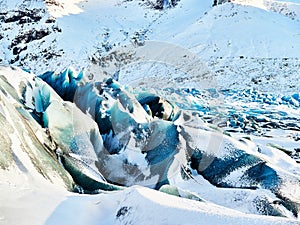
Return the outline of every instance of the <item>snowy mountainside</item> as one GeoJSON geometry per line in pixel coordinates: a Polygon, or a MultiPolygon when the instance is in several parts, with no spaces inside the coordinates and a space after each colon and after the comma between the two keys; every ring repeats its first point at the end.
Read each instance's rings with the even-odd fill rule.
{"type": "Polygon", "coordinates": [[[282,83],[279,90],[296,91],[298,87],[293,81],[299,79],[298,67],[299,63],[299,17],[291,18],[283,13],[284,10],[276,10],[268,5],[284,4],[285,11],[297,12],[299,1],[288,2],[280,1],[238,1],[222,4],[212,7],[212,2],[206,1],[200,4],[195,0],[187,0],[179,1],[175,7],[162,10],[158,10],[141,1],[99,1],[94,0],[84,1],[26,1],[22,4],[12,1],[2,1],[1,6],[2,19],[0,24],[3,31],[0,58],[4,64],[11,63],[25,68],[39,74],[49,70],[61,72],[72,64],[77,70],[87,69],[91,66],[101,70],[103,66],[101,59],[118,48],[130,43],[140,45],[145,41],[152,40],[180,46],[198,55],[202,61],[208,65],[217,82],[213,85],[220,88],[237,85],[242,89],[249,83],[259,89],[278,91],[274,86],[280,76],[287,77],[282,83]],[[40,11],[36,19],[27,19],[26,10],[34,10],[40,11]],[[239,71],[240,82],[233,82],[231,78],[235,74],[231,71],[239,71]],[[26,11],[24,15],[13,16],[18,14],[18,8],[26,11]],[[288,59],[288,67],[281,60],[288,59]],[[267,74],[268,80],[259,78],[267,74]],[[261,64],[264,70],[256,70],[261,64]],[[251,80],[262,80],[257,83],[251,82],[251,80]]]}
{"type": "Polygon", "coordinates": [[[262,1],[252,0],[244,1],[246,0],[233,0],[232,2],[240,4],[252,6],[279,13],[293,19],[299,19],[300,15],[300,5],[298,0],[287,1],[281,0],[277,1],[269,0],[262,1]]]}

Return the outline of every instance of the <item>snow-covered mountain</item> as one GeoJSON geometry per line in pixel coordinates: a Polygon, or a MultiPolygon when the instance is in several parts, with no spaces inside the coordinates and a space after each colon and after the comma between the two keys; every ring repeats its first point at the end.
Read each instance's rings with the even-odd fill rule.
{"type": "Polygon", "coordinates": [[[300,200],[300,99],[299,95],[300,39],[300,1],[266,0],[199,1],[193,0],[145,0],[122,1],[118,0],[0,0],[0,123],[3,128],[0,133],[0,224],[236,224],[299,224],[300,200]]]}
{"type": "Polygon", "coordinates": [[[39,74],[49,70],[60,72],[72,65],[77,70],[86,70],[90,67],[96,67],[98,71],[104,64],[100,62],[104,56],[129,43],[140,44],[148,40],[162,42],[179,46],[196,54],[203,62],[207,63],[215,76],[216,83],[213,85],[223,88],[231,87],[242,88],[249,84],[262,90],[282,91],[286,90],[297,91],[294,80],[299,79],[299,5],[299,1],[267,1],[241,0],[212,7],[213,1],[205,1],[201,2],[194,0],[177,1],[175,7],[161,10],[155,8],[156,1],[122,1],[118,0],[106,1],[93,0],[85,1],[67,1],[63,0],[47,1],[37,1],[1,0],[1,46],[0,56],[2,63],[20,66],[39,74]],[[283,76],[288,78],[278,84],[278,79],[283,76]],[[230,78],[239,72],[239,78],[234,80],[230,78]]]}

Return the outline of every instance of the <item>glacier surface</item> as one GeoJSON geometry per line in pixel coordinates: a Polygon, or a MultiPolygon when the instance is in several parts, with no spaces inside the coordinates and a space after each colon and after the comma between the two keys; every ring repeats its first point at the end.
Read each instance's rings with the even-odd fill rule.
{"type": "MultiPolygon", "coordinates": [[[[241,134],[249,132],[262,137],[279,128],[289,131],[292,127],[295,132],[300,129],[291,123],[283,124],[273,115],[288,116],[273,108],[272,114],[267,107],[282,105],[291,108],[291,112],[299,109],[297,94],[289,96],[266,96],[262,93],[220,92],[216,90],[172,89],[157,91],[133,89],[122,85],[112,79],[97,82],[89,81],[81,72],[77,77],[71,68],[59,74],[49,73],[38,76],[13,68],[2,67],[2,93],[6,93],[6,98],[14,98],[18,103],[19,113],[26,114],[48,141],[41,140],[46,143],[51,142],[50,157],[73,178],[73,191],[85,193],[98,193],[104,191],[121,190],[128,186],[139,185],[159,190],[170,194],[199,201],[210,202],[209,197],[202,192],[197,180],[203,179],[211,185],[229,193],[233,190],[237,193],[245,193],[249,200],[239,200],[248,205],[242,212],[295,218],[299,216],[300,181],[297,161],[299,156],[296,149],[289,151],[273,143],[262,146],[248,139],[230,137],[229,129],[241,134]],[[249,98],[242,97],[241,100],[265,105],[258,110],[250,109],[238,110],[229,105],[227,110],[219,111],[204,105],[205,98],[217,98],[222,95],[229,99],[238,99],[248,93],[249,98]],[[270,148],[285,155],[282,159],[285,163],[272,163],[260,148],[270,148]],[[252,119],[256,124],[252,130],[242,129],[249,110],[255,111],[252,119]],[[233,124],[232,113],[236,110],[241,114],[233,124]],[[177,102],[168,100],[169,92],[173,92],[172,98],[177,95],[177,102]],[[221,121],[214,122],[213,118],[218,118],[220,113],[227,122],[221,121]],[[266,130],[264,124],[269,120],[270,125],[266,130]],[[14,73],[14,80],[9,76],[14,73]],[[226,128],[222,131],[220,124],[226,128]],[[285,165],[291,166],[288,170],[285,165]]],[[[223,202],[213,202],[222,206],[223,202]]],[[[290,120],[299,120],[291,117],[290,120]]]]}

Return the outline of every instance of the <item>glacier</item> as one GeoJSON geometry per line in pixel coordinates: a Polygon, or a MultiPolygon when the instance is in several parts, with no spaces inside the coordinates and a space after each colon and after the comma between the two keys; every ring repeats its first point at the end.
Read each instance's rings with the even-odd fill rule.
{"type": "Polygon", "coordinates": [[[175,0],[0,0],[0,126],[0,225],[55,224],[98,224],[261,224],[299,224],[300,130],[299,67],[299,17],[299,0],[286,1],[282,0],[221,0],[215,1],[175,0]]]}
{"type": "MultiPolygon", "coordinates": [[[[77,74],[71,67],[61,73],[49,72],[37,76],[13,67],[1,67],[1,100],[14,99],[14,103],[5,102],[1,104],[2,111],[15,110],[15,114],[28,119],[22,120],[23,126],[33,126],[36,132],[28,135],[32,139],[39,138],[40,142],[39,151],[47,153],[52,170],[59,172],[63,183],[71,191],[94,194],[106,191],[120,191],[130,186],[139,185],[158,190],[169,194],[202,202],[210,202],[209,196],[203,194],[198,180],[205,179],[211,188],[216,187],[226,194],[233,190],[248,197],[248,201],[239,200],[248,205],[244,212],[293,218],[299,217],[300,203],[300,179],[297,161],[299,156],[297,148],[290,152],[275,144],[262,146],[248,139],[231,137],[232,130],[241,134],[251,132],[259,137],[259,130],[264,128],[266,122],[272,123],[266,130],[266,134],[260,133],[260,137],[270,135],[279,127],[285,130],[297,130],[298,117],[294,119],[289,113],[295,116],[300,106],[294,103],[299,100],[297,92],[290,96],[267,96],[259,92],[223,92],[227,99],[265,105],[258,110],[252,109],[252,120],[256,122],[257,129],[252,130],[242,129],[249,109],[244,107],[243,111],[236,109],[241,114],[233,124],[234,108],[230,104],[227,109],[218,111],[218,107],[210,108],[204,102],[206,98],[215,98],[223,93],[216,90],[179,89],[149,90],[123,86],[111,78],[100,81],[91,80],[82,72],[77,74]],[[285,168],[280,163],[272,162],[263,152],[268,148],[279,151],[287,157],[281,159],[290,169],[285,168]],[[286,114],[276,110],[274,106],[282,105],[291,108],[286,114]],[[280,117],[289,117],[296,125],[290,121],[285,125],[280,117]],[[223,121],[215,121],[211,119],[222,117],[223,121]],[[268,111],[268,106],[274,109],[272,113],[268,111]],[[220,124],[225,127],[224,132],[220,128],[220,124]],[[39,137],[35,133],[40,133],[39,137]]],[[[1,167],[6,168],[15,161],[8,146],[1,156],[1,167]]],[[[43,172],[47,176],[48,164],[39,164],[43,172]]],[[[35,152],[27,152],[35,157],[40,156],[35,152]]]]}

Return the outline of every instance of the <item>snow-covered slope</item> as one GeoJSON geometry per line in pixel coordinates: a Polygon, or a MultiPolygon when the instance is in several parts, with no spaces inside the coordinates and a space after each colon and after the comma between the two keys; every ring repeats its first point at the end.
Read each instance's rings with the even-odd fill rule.
{"type": "Polygon", "coordinates": [[[298,87],[293,81],[299,79],[299,31],[299,1],[288,2],[282,1],[250,1],[246,0],[234,1],[213,7],[210,1],[199,2],[195,0],[184,0],[177,2],[176,7],[158,11],[145,1],[102,1],[98,0],[80,1],[26,1],[22,4],[18,1],[2,1],[1,6],[1,49],[1,57],[2,63],[11,63],[29,69],[38,74],[51,70],[60,72],[72,64],[77,70],[88,69],[91,65],[99,69],[103,69],[102,57],[124,45],[131,43],[138,45],[142,44],[146,39],[180,46],[198,55],[202,61],[207,63],[215,76],[216,83],[210,85],[222,88],[233,87],[243,88],[249,83],[260,89],[276,91],[278,87],[273,88],[279,78],[287,77],[279,86],[279,91],[295,91],[298,87]],[[238,71],[240,79],[238,81],[231,79],[238,71]],[[251,80],[261,80],[255,83],[251,80]]]}

